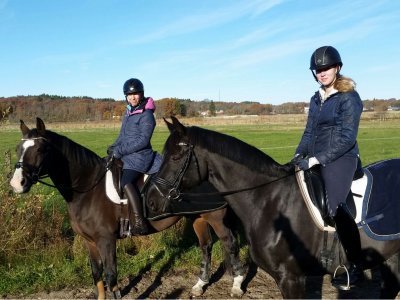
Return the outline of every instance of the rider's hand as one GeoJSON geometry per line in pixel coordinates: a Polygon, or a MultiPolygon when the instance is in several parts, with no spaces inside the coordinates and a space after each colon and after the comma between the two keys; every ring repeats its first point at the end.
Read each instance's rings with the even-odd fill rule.
{"type": "Polygon", "coordinates": [[[114,145],[112,145],[108,147],[107,151],[107,155],[109,155],[109,156],[113,154],[114,149],[114,145]]]}
{"type": "Polygon", "coordinates": [[[311,168],[316,165],[320,164],[316,157],[310,157],[312,158],[304,159],[300,160],[296,165],[302,170],[307,170],[311,168]]]}
{"type": "Polygon", "coordinates": [[[304,158],[304,155],[297,153],[296,153],[293,158],[290,162],[291,164],[296,165],[304,158]]]}

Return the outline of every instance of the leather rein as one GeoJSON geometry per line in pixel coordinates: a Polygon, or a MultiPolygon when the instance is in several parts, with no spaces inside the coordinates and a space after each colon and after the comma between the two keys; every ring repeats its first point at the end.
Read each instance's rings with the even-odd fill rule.
{"type": "MultiPolygon", "coordinates": [[[[15,169],[23,168],[21,170],[25,171],[26,175],[31,181],[33,185],[39,182],[40,183],[49,187],[55,188],[63,190],[70,190],[77,193],[86,193],[94,189],[100,182],[106,174],[108,167],[106,170],[96,181],[91,187],[85,190],[78,190],[73,187],[57,185],[48,183],[42,180],[50,177],[48,174],[44,174],[40,175],[48,152],[46,150],[44,158],[38,167],[34,168],[30,166],[23,163],[23,161],[18,161],[15,165],[15,169]]],[[[41,139],[48,143],[50,142],[46,138],[42,137],[37,137],[33,138],[29,138],[27,139],[23,138],[20,140],[24,141],[35,140],[41,139]]]]}

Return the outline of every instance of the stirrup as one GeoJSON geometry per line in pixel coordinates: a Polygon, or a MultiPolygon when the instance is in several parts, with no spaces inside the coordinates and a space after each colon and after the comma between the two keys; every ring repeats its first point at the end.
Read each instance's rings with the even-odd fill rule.
{"type": "Polygon", "coordinates": [[[331,281],[332,285],[333,285],[339,289],[342,290],[350,290],[350,275],[347,267],[343,264],[341,264],[335,269],[332,280],[331,281]],[[343,286],[345,285],[339,284],[334,282],[336,278],[336,274],[339,269],[344,269],[346,273],[347,279],[347,285],[343,286]]]}

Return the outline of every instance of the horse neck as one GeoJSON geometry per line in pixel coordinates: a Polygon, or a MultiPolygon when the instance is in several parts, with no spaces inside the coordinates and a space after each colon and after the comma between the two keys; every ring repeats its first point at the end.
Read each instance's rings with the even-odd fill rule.
{"type": "Polygon", "coordinates": [[[101,174],[105,172],[105,167],[100,157],[90,150],[65,137],[52,132],[49,139],[52,146],[51,157],[49,165],[49,175],[55,184],[66,187],[83,189],[93,182],[94,178],[98,178],[101,174]]]}
{"type": "Polygon", "coordinates": [[[264,183],[271,182],[287,177],[291,174],[290,170],[291,168],[285,165],[280,165],[271,159],[265,162],[260,163],[259,169],[255,165],[253,169],[248,165],[242,162],[237,162],[220,154],[205,151],[203,154],[203,158],[207,163],[208,168],[213,171],[206,172],[212,175],[208,179],[213,184],[221,190],[235,190],[259,185],[264,183]]]}

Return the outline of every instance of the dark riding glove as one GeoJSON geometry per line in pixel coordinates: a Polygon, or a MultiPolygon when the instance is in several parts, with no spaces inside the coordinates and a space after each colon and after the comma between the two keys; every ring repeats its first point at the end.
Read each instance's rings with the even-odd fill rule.
{"type": "Polygon", "coordinates": [[[110,145],[107,150],[107,153],[109,156],[112,155],[115,147],[114,145],[110,145]]]}
{"type": "Polygon", "coordinates": [[[309,169],[314,166],[320,164],[316,157],[313,157],[309,158],[300,160],[296,165],[300,168],[299,169],[304,171],[309,169]]]}
{"type": "Polygon", "coordinates": [[[295,154],[293,158],[290,162],[292,165],[297,165],[303,158],[304,160],[304,155],[302,154],[296,153],[298,154],[295,154]]]}

